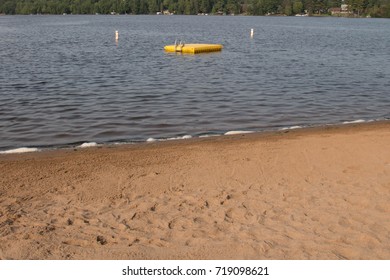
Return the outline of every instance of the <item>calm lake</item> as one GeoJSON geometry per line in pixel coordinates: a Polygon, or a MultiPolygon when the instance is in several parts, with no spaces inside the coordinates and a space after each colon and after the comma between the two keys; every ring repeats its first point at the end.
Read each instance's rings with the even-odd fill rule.
{"type": "Polygon", "coordinates": [[[108,143],[145,141],[149,138],[162,139],[191,135],[192,137],[219,134],[234,130],[264,131],[293,126],[314,126],[360,120],[390,119],[390,19],[354,19],[322,17],[163,16],[69,16],[0,16],[0,151],[20,147],[65,147],[87,142],[108,143]],[[162,48],[176,40],[190,43],[216,43],[225,46],[222,52],[197,55],[166,54],[162,48]],[[115,30],[119,30],[119,41],[115,41],[115,30]],[[254,37],[250,38],[250,29],[254,28],[254,37]]]}

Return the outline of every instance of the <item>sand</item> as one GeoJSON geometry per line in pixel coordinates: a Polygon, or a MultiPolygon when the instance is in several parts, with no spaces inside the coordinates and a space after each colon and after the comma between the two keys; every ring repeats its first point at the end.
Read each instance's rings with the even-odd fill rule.
{"type": "Polygon", "coordinates": [[[38,152],[25,154],[0,155],[0,259],[390,259],[390,122],[370,123],[254,134],[250,134],[166,142],[38,152]]]}

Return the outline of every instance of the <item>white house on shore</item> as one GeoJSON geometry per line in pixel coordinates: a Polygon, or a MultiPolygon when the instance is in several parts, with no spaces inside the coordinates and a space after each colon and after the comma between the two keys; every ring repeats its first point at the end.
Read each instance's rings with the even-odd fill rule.
{"type": "Polygon", "coordinates": [[[341,6],[339,7],[330,8],[329,11],[330,12],[332,16],[347,16],[353,13],[349,10],[349,5],[345,4],[341,4],[341,6]]]}

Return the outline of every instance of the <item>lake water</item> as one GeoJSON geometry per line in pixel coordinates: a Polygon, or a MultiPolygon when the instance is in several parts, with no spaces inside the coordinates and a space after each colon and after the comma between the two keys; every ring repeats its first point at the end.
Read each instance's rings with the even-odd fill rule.
{"type": "Polygon", "coordinates": [[[76,145],[86,142],[108,143],[145,141],[149,138],[162,139],[191,135],[192,137],[219,134],[235,130],[255,131],[274,130],[292,126],[314,126],[360,120],[390,119],[390,19],[359,19],[302,17],[160,16],[0,16],[0,151],[20,147],[60,147],[76,145]],[[223,52],[197,55],[182,55],[163,52],[164,45],[173,44],[176,39],[191,43],[223,43],[223,52]],[[115,42],[115,30],[119,30],[119,41],[115,42]],[[250,38],[250,29],[254,28],[254,38],[250,38]]]}

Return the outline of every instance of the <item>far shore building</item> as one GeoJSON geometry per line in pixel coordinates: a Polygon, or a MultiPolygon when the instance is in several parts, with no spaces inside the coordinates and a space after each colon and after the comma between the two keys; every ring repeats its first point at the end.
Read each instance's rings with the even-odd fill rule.
{"type": "Polygon", "coordinates": [[[353,13],[349,10],[349,5],[345,4],[343,4],[339,7],[334,7],[329,9],[329,13],[330,12],[332,16],[347,16],[353,13]]]}

